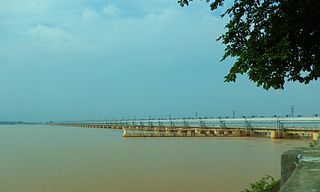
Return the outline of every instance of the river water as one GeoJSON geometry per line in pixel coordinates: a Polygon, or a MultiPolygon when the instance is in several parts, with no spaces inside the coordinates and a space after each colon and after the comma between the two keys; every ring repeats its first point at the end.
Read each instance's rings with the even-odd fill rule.
{"type": "Polygon", "coordinates": [[[275,140],[264,138],[121,138],[121,131],[116,130],[64,127],[37,125],[16,125],[12,126],[0,126],[0,191],[7,192],[171,192],[238,192],[248,187],[249,183],[256,180],[265,175],[269,175],[280,178],[280,157],[283,152],[294,147],[307,146],[309,141],[303,140],[275,140]]]}

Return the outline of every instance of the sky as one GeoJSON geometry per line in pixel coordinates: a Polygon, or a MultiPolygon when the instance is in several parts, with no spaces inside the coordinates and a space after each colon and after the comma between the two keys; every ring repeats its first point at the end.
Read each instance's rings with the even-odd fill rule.
{"type": "Polygon", "coordinates": [[[226,20],[219,17],[219,12],[213,14],[205,1],[194,1],[190,7],[180,7],[176,0],[67,0],[0,0],[0,121],[16,120],[31,121],[44,121],[134,118],[159,117],[176,117],[203,116],[231,116],[234,109],[237,116],[250,115],[284,115],[292,113],[290,108],[293,104],[295,115],[307,115],[320,114],[320,81],[304,85],[297,83],[287,83],[284,90],[264,90],[248,80],[246,75],[240,76],[236,83],[224,83],[224,77],[232,65],[233,58],[220,63],[225,47],[216,40],[223,31],[226,20]]]}

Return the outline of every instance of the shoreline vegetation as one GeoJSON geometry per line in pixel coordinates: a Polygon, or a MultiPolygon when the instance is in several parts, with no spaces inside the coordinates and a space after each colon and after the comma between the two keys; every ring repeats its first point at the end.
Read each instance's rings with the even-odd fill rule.
{"type": "Polygon", "coordinates": [[[278,180],[276,181],[272,176],[268,175],[266,175],[259,180],[255,182],[251,183],[250,184],[250,188],[246,189],[240,192],[278,192],[280,189],[280,180],[278,180]]]}
{"type": "MultiPolygon", "coordinates": [[[[266,175],[259,180],[250,184],[250,188],[246,189],[240,192],[279,192],[281,188],[281,179],[276,181],[272,176],[268,175],[266,175]]],[[[314,140],[309,143],[309,148],[312,149],[319,145],[319,142],[314,140]]],[[[320,138],[320,136],[318,136],[318,141],[320,138]]]]}

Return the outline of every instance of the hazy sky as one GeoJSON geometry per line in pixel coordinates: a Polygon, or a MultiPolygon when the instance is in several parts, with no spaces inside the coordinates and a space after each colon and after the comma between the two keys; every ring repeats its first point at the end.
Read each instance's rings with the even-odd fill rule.
{"type": "Polygon", "coordinates": [[[258,115],[289,114],[291,105],[295,105],[295,113],[308,115],[320,112],[320,81],[314,82],[307,86],[295,83],[286,84],[285,90],[267,91],[257,87],[244,76],[238,79],[238,83],[223,83],[225,77],[233,61],[219,62],[223,53],[223,46],[214,40],[224,31],[225,20],[210,12],[209,5],[202,1],[195,1],[192,6],[181,8],[175,0],[60,0],[0,0],[0,120],[66,120],[89,119],[107,119],[127,117],[151,117],[183,116],[194,116],[195,112],[203,116],[232,116],[232,110],[236,110],[236,115],[258,115]]]}

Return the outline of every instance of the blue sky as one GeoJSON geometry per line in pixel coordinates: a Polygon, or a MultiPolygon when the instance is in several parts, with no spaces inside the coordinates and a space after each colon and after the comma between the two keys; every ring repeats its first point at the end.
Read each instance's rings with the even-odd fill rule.
{"type": "Polygon", "coordinates": [[[224,31],[225,20],[210,12],[208,4],[203,1],[196,1],[189,7],[180,7],[175,0],[137,0],[133,1],[89,0],[1,0],[0,5],[0,120],[23,120],[27,121],[101,119],[144,117],[191,116],[196,112],[203,116],[231,116],[234,109],[237,116],[248,115],[282,115],[290,113],[290,106],[294,104],[296,114],[309,115],[320,112],[320,82],[314,82],[307,86],[295,83],[288,83],[284,90],[271,90],[267,91],[257,87],[244,76],[239,78],[237,83],[224,83],[224,77],[232,64],[232,60],[219,62],[223,53],[223,46],[214,40],[224,31]]]}

